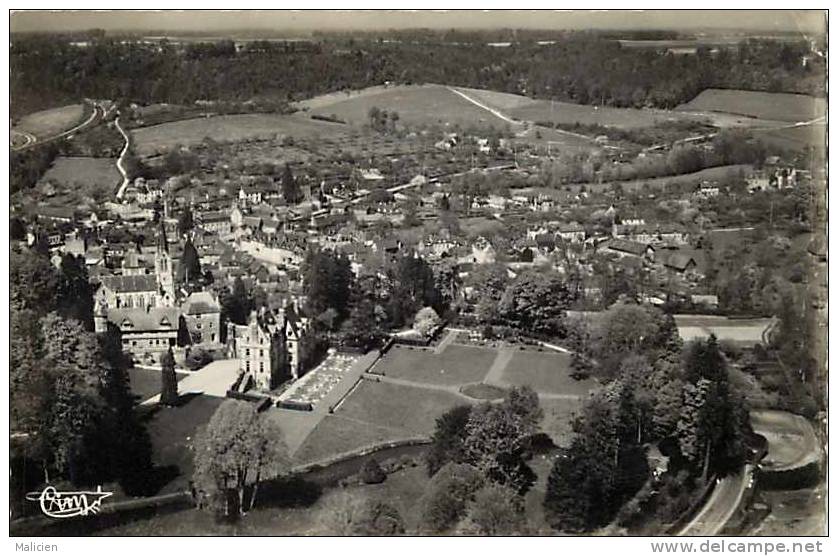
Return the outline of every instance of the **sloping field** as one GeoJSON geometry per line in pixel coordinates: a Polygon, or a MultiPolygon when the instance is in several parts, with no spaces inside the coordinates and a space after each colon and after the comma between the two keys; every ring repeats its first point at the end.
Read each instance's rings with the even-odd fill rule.
{"type": "Polygon", "coordinates": [[[217,141],[226,142],[273,138],[278,135],[290,135],[296,137],[333,136],[343,134],[346,126],[313,120],[301,114],[286,115],[274,114],[242,114],[190,119],[134,129],[132,133],[138,154],[143,157],[160,153],[179,145],[187,146],[200,143],[207,136],[217,141]]]}
{"type": "Polygon", "coordinates": [[[604,107],[555,101],[532,99],[526,96],[478,89],[458,88],[459,90],[514,119],[518,120],[538,122],[550,122],[562,124],[595,124],[623,128],[639,128],[652,126],[659,123],[668,121],[701,120],[699,117],[662,110],[604,107]]]}
{"type": "Polygon", "coordinates": [[[58,157],[42,178],[42,182],[52,181],[61,185],[62,189],[73,190],[82,194],[98,189],[106,189],[111,190],[122,181],[121,175],[116,167],[116,159],[108,158],[74,157],[58,157]]]}
{"type": "Polygon", "coordinates": [[[37,112],[24,116],[13,129],[18,132],[25,132],[33,134],[40,139],[53,136],[73,127],[81,122],[84,112],[84,106],[81,104],[75,104],[37,112]]]}
{"type": "Polygon", "coordinates": [[[678,107],[677,110],[706,111],[723,112],[770,120],[790,122],[807,122],[824,116],[826,109],[826,100],[805,95],[784,93],[773,93],[739,90],[706,89],[689,102],[678,107]]]}
{"type": "Polygon", "coordinates": [[[809,146],[822,151],[825,149],[826,141],[826,126],[822,123],[805,126],[788,127],[786,128],[754,131],[753,135],[761,140],[766,144],[773,147],[797,151],[809,146]]]}
{"type": "Polygon", "coordinates": [[[317,103],[319,107],[312,109],[310,113],[327,116],[333,115],[354,125],[361,125],[369,122],[369,110],[374,107],[390,112],[395,110],[399,115],[399,121],[409,125],[427,125],[432,124],[470,126],[490,126],[501,128],[509,123],[461,97],[444,86],[436,85],[424,85],[422,86],[400,86],[370,91],[365,94],[358,93],[346,99],[331,103],[322,100],[317,103]]]}

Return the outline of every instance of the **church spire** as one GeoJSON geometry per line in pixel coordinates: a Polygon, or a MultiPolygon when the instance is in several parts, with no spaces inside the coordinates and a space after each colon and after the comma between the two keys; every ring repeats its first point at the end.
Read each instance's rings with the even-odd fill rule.
{"type": "Polygon", "coordinates": [[[157,248],[159,254],[163,252],[168,253],[168,244],[165,227],[165,220],[160,218],[160,228],[159,232],[157,236],[157,248]]]}

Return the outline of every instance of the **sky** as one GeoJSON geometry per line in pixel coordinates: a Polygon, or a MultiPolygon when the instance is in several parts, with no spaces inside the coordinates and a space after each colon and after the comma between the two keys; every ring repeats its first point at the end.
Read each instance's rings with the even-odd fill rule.
{"type": "Polygon", "coordinates": [[[340,30],[414,28],[436,28],[601,29],[661,29],[666,30],[731,29],[753,31],[800,31],[806,34],[817,34],[824,30],[824,14],[819,11],[760,10],[740,11],[696,10],[668,11],[660,10],[638,11],[552,11],[540,10],[494,11],[459,10],[453,11],[372,11],[263,11],[124,11],[13,11],[10,18],[11,32],[40,31],[74,31],[99,28],[111,31],[140,31],[149,30],[203,32],[219,32],[239,29],[258,30],[273,30],[304,34],[312,30],[340,30]]]}

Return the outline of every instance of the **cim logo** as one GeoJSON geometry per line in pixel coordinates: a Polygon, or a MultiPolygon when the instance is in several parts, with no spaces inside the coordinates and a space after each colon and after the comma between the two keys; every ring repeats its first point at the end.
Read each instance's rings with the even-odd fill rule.
{"type": "Polygon", "coordinates": [[[99,485],[96,491],[59,492],[53,486],[48,486],[41,492],[26,493],[26,499],[32,501],[39,502],[42,512],[49,517],[58,518],[67,518],[97,514],[101,508],[101,501],[112,495],[112,492],[104,492],[99,485]]]}

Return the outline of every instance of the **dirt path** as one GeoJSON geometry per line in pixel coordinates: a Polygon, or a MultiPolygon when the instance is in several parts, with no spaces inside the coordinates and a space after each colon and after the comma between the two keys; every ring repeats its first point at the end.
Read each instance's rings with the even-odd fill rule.
{"type": "Polygon", "coordinates": [[[499,111],[490,107],[479,101],[452,87],[447,87],[448,90],[458,95],[467,101],[489,112],[498,118],[506,122],[513,124],[520,124],[520,122],[510,118],[499,111]]]}
{"type": "Polygon", "coordinates": [[[501,386],[505,385],[502,379],[504,370],[513,357],[515,352],[512,348],[506,345],[503,345],[498,348],[498,353],[496,357],[483,380],[486,383],[501,386]]]}
{"type": "Polygon", "coordinates": [[[116,163],[117,168],[123,178],[122,183],[119,188],[116,195],[117,199],[121,199],[124,195],[125,190],[130,183],[124,164],[124,159],[130,146],[130,138],[126,131],[120,126],[119,120],[119,116],[117,116],[114,123],[117,129],[122,135],[125,141],[125,144],[116,163]]]}

